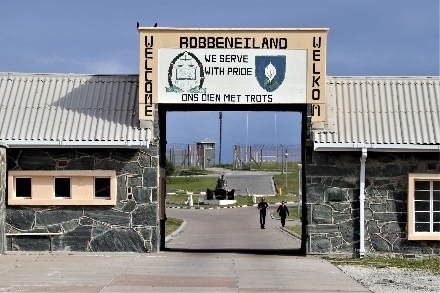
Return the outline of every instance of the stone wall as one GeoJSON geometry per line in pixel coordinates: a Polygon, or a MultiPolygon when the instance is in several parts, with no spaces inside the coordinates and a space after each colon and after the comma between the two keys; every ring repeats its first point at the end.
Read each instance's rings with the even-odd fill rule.
{"type": "MultiPolygon", "coordinates": [[[[149,149],[138,150],[130,149],[7,149],[7,162],[8,170],[115,170],[117,175],[117,202],[115,206],[6,206],[5,225],[6,233],[41,232],[63,232],[63,236],[53,236],[52,251],[102,251],[125,252],[157,252],[159,248],[160,236],[158,212],[158,147],[151,144],[149,149]],[[57,159],[67,160],[67,167],[57,167],[57,159]]],[[[21,251],[48,251],[50,247],[50,239],[46,236],[8,236],[6,250],[21,251]]]]}
{"type": "MultiPolygon", "coordinates": [[[[306,188],[307,192],[305,198],[308,218],[306,223],[307,243],[307,254],[331,254],[358,255],[359,243],[359,222],[360,164],[361,152],[314,152],[309,146],[306,151],[306,188]]],[[[426,173],[428,163],[439,163],[440,153],[385,153],[369,151],[366,161],[365,202],[365,244],[366,256],[378,254],[423,255],[438,255],[440,251],[440,241],[407,241],[407,219],[408,173],[426,173]]]]}
{"type": "Polygon", "coordinates": [[[3,254],[6,250],[5,224],[6,207],[5,206],[6,184],[6,150],[4,147],[0,146],[0,254],[3,254]]]}

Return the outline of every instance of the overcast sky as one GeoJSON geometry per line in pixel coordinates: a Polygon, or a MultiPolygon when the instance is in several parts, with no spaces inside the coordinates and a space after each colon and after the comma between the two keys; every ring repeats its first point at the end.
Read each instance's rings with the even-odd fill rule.
{"type": "MultiPolygon", "coordinates": [[[[439,76],[439,0],[372,0],[364,1],[342,0],[305,0],[264,1],[256,0],[242,1],[238,0],[204,1],[191,0],[181,1],[136,0],[106,1],[59,1],[8,1],[2,0],[0,11],[0,72],[56,73],[99,74],[139,74],[139,35],[136,29],[136,21],[142,26],[151,26],[155,23],[162,27],[201,28],[330,28],[327,44],[327,75],[336,76],[439,76]]],[[[287,112],[281,113],[274,113],[246,112],[223,112],[223,162],[232,162],[232,148],[234,144],[270,144],[275,143],[300,144],[300,114],[287,112]]],[[[206,137],[219,142],[219,121],[217,112],[187,113],[174,112],[167,115],[167,143],[192,143],[206,137]]]]}

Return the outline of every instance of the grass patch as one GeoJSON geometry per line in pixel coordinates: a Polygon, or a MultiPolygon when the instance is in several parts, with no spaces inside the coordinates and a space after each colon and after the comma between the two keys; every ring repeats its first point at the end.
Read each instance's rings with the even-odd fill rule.
{"type": "Polygon", "coordinates": [[[171,234],[179,228],[183,222],[183,220],[175,218],[167,218],[166,222],[165,223],[165,236],[169,236],[171,234]]]}
{"type": "MultiPolygon", "coordinates": [[[[285,163],[280,161],[281,162],[259,162],[258,164],[253,161],[241,165],[243,166],[242,170],[258,170],[263,171],[278,172],[282,173],[282,170],[285,170],[285,163]]],[[[291,162],[289,161],[287,165],[287,168],[289,172],[294,169],[297,169],[297,164],[302,163],[299,161],[295,162],[291,162]]]]}
{"type": "Polygon", "coordinates": [[[368,257],[364,258],[339,258],[325,257],[324,259],[328,260],[331,263],[336,266],[339,265],[359,265],[377,268],[384,268],[389,267],[404,268],[408,269],[430,271],[437,274],[440,274],[440,261],[438,258],[426,259],[416,260],[418,259],[396,258],[372,258],[368,257]]]}
{"type": "Polygon", "coordinates": [[[291,226],[285,226],[285,228],[295,233],[300,237],[302,236],[302,226],[300,225],[295,225],[291,226]]]}
{"type": "Polygon", "coordinates": [[[231,163],[223,163],[221,164],[217,164],[213,166],[217,168],[229,169],[233,169],[233,164],[231,163]]]}
{"type": "Polygon", "coordinates": [[[297,194],[298,192],[298,170],[296,169],[292,169],[294,170],[288,172],[287,175],[287,188],[286,185],[286,173],[282,174],[278,174],[273,176],[274,182],[276,189],[277,193],[279,193],[279,189],[281,188],[282,190],[282,194],[291,193],[297,194]]]}
{"type": "MultiPolygon", "coordinates": [[[[274,211],[276,215],[276,210],[279,205],[278,205],[281,201],[290,202],[297,202],[297,196],[271,196],[265,198],[269,205],[269,209],[274,211]]],[[[235,197],[236,203],[228,206],[234,206],[253,205],[253,196],[248,196],[236,195],[235,197]]],[[[177,193],[175,194],[166,194],[166,200],[169,201],[180,202],[184,202],[188,200],[189,195],[185,193],[177,193]]],[[[287,219],[300,219],[297,215],[297,208],[291,208],[287,205],[289,209],[290,216],[287,217],[287,219]]],[[[198,206],[198,193],[193,196],[193,202],[194,206],[198,206]]],[[[183,204],[179,205],[180,204],[167,204],[167,206],[188,206],[183,204]]],[[[256,199],[256,205],[262,200],[258,196],[256,199]]],[[[206,196],[203,197],[206,199],[206,196]]]]}
{"type": "Polygon", "coordinates": [[[217,177],[204,177],[196,176],[198,177],[190,176],[177,176],[173,177],[167,177],[166,181],[166,185],[172,190],[185,190],[193,192],[206,192],[207,189],[214,189],[217,183],[217,177]]]}
{"type": "Polygon", "coordinates": [[[182,168],[180,167],[176,167],[175,170],[174,174],[181,176],[200,175],[205,175],[216,174],[218,173],[210,170],[204,169],[197,167],[190,166],[188,167],[182,168]]]}

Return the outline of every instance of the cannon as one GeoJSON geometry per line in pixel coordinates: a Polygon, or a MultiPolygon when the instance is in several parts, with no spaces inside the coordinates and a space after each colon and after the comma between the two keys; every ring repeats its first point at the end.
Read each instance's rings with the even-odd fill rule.
{"type": "Polygon", "coordinates": [[[217,184],[214,190],[209,189],[208,188],[206,193],[207,195],[207,200],[213,200],[214,198],[218,200],[223,200],[227,198],[229,200],[233,200],[235,195],[235,190],[233,189],[229,191],[227,189],[226,181],[224,175],[222,175],[217,179],[217,184]]]}

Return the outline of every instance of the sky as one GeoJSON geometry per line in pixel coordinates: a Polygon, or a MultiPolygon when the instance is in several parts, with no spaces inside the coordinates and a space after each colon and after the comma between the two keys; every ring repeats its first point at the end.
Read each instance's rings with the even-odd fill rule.
{"type": "MultiPolygon", "coordinates": [[[[130,0],[119,1],[111,0],[78,1],[56,0],[25,1],[21,0],[10,1],[2,0],[0,12],[0,72],[100,74],[139,74],[139,34],[136,28],[136,21],[143,27],[152,26],[156,23],[162,27],[191,28],[330,28],[327,43],[327,76],[439,76],[439,0],[372,0],[364,1],[342,0],[293,0],[271,1],[251,0],[247,1],[233,0],[211,1],[188,0],[184,1],[130,0]]],[[[222,163],[232,163],[233,144],[301,144],[301,113],[289,112],[223,112],[222,129],[222,163]]],[[[207,138],[219,142],[219,121],[217,112],[168,112],[167,117],[167,143],[192,143],[207,138]]]]}

